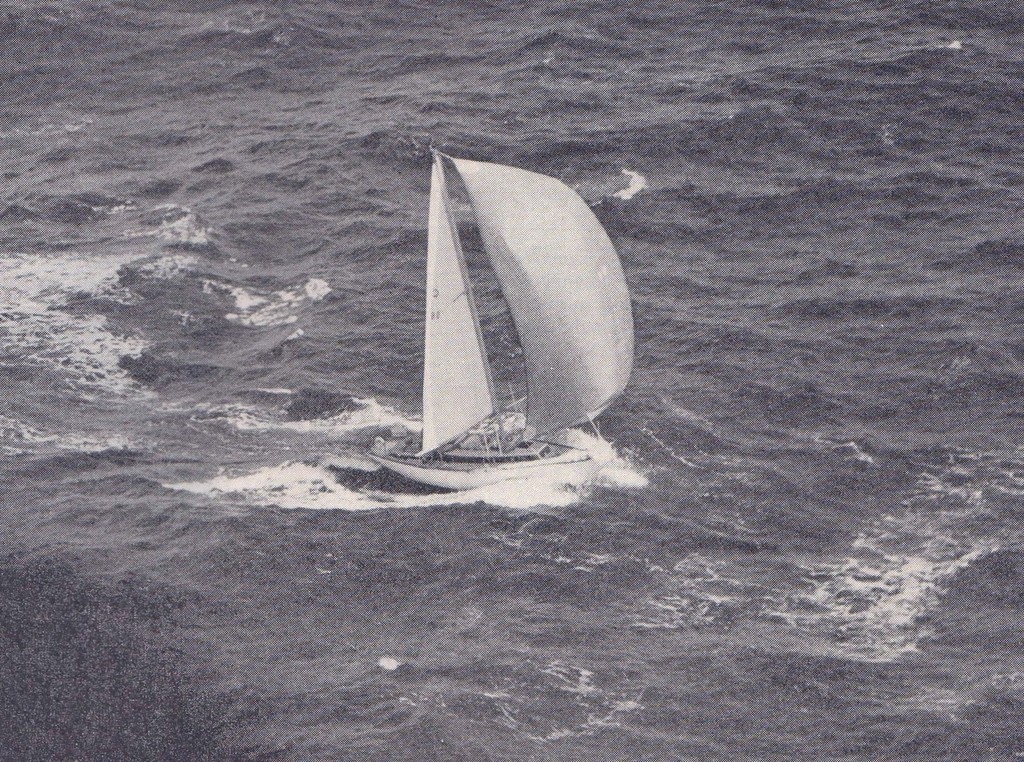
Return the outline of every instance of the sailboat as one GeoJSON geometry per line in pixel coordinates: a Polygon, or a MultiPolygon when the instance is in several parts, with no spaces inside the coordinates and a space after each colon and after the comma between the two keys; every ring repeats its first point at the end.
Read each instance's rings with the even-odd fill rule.
{"type": "Polygon", "coordinates": [[[559,180],[518,168],[451,157],[433,150],[428,230],[422,437],[377,438],[368,455],[378,464],[416,482],[457,491],[509,480],[539,477],[559,483],[582,484],[592,478],[601,466],[587,450],[572,446],[568,429],[590,422],[624,391],[632,369],[634,335],[631,305],[621,263],[605,230],[582,198],[559,180]],[[453,167],[465,187],[484,246],[520,338],[526,374],[526,400],[499,398],[495,386],[447,186],[446,163],[453,167]]]}

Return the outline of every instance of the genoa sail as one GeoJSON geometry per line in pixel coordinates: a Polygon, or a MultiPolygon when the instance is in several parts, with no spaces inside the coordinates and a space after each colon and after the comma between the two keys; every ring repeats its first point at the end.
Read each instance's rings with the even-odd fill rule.
{"type": "Polygon", "coordinates": [[[423,383],[423,436],[420,455],[429,452],[458,436],[495,412],[493,385],[457,229],[453,223],[441,157],[436,157],[433,166],[428,225],[427,283],[424,378],[423,383]]]}
{"type": "Polygon", "coordinates": [[[554,178],[507,166],[451,158],[469,194],[486,250],[495,270],[519,334],[525,356],[528,389],[527,420],[540,434],[576,425],[594,417],[625,389],[632,369],[634,337],[632,311],[622,267],[610,239],[585,201],[574,191],[554,178]]]}

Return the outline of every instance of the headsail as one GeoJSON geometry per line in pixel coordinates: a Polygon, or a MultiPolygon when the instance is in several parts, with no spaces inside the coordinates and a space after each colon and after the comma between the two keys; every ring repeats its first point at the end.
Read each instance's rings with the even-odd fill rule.
{"type": "Polygon", "coordinates": [[[528,391],[528,422],[541,433],[576,425],[599,413],[625,388],[632,368],[634,336],[631,307],[621,264],[608,236],[584,200],[573,190],[554,178],[506,166],[452,158],[468,190],[486,250],[495,269],[521,339],[526,360],[528,391]]]}
{"type": "Polygon", "coordinates": [[[457,230],[453,222],[441,159],[437,155],[433,165],[428,226],[427,284],[423,405],[423,435],[421,454],[431,451],[469,429],[494,412],[494,395],[489,366],[484,348],[457,230]]]}

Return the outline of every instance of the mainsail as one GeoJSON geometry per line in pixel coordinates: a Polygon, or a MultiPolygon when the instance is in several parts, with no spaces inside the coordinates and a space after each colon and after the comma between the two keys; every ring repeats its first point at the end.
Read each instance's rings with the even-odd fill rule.
{"type": "Polygon", "coordinates": [[[633,362],[633,319],[622,266],[609,238],[584,199],[557,179],[511,167],[451,158],[469,193],[485,247],[500,283],[522,343],[526,362],[528,394],[527,420],[540,434],[576,425],[599,413],[626,387],[633,362]]]}
{"type": "Polygon", "coordinates": [[[438,155],[433,164],[428,227],[427,282],[424,379],[423,388],[423,434],[421,454],[428,452],[456,437],[492,414],[495,410],[493,386],[457,230],[453,223],[441,159],[438,155]]]}

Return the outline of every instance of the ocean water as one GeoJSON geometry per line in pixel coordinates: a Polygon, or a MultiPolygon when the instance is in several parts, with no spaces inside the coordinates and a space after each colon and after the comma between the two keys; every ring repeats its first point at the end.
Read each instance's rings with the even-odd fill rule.
{"type": "MultiPolygon", "coordinates": [[[[12,760],[1003,760],[1024,757],[1023,385],[1024,381],[1024,158],[1024,10],[1006,2],[794,2],[288,3],[9,0],[0,10],[0,188],[0,757],[12,760]],[[587,488],[525,483],[445,495],[418,490],[376,471],[363,453],[383,426],[418,427],[426,215],[431,144],[457,156],[512,164],[558,177],[581,191],[617,244],[634,300],[637,365],[628,393],[578,440],[606,463],[587,488]]],[[[499,362],[513,353],[491,325],[499,362]]],[[[465,221],[471,265],[482,256],[465,221]]]]}

